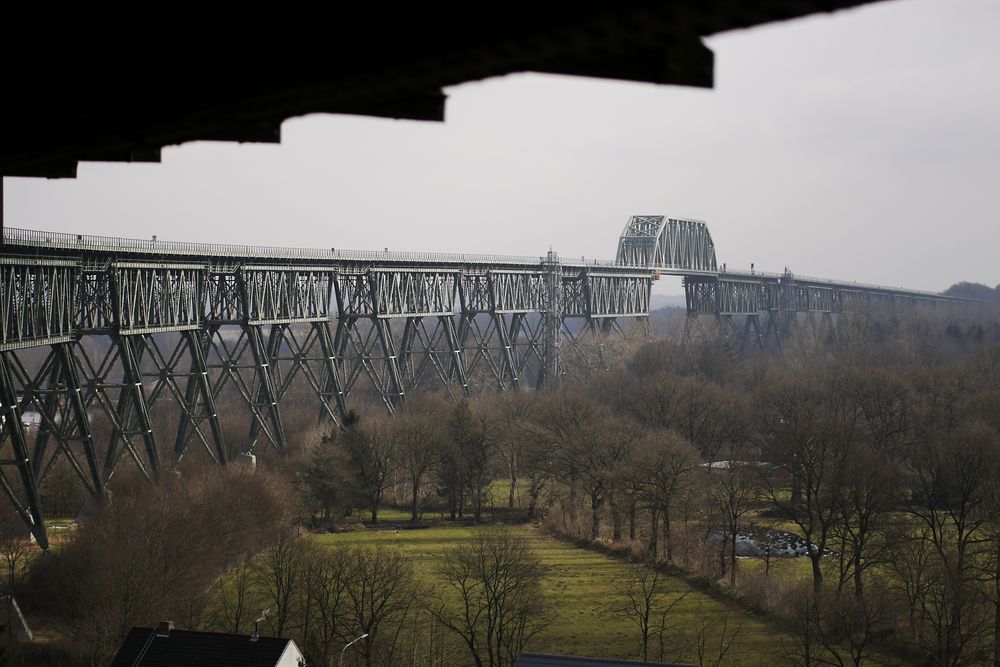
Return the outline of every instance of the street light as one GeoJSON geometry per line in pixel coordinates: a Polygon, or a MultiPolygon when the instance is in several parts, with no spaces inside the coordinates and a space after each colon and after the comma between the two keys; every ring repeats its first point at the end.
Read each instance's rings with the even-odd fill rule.
{"type": "Polygon", "coordinates": [[[368,633],[364,633],[347,644],[345,645],[340,654],[338,661],[338,667],[342,664],[344,653],[351,645],[359,641],[368,637],[369,635],[368,633]]]}

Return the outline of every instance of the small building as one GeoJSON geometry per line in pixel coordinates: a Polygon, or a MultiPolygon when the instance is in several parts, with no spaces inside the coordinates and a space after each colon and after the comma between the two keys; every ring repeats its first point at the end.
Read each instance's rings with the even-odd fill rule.
{"type": "Polygon", "coordinates": [[[304,667],[305,662],[302,654],[293,640],[273,637],[179,630],[175,630],[172,623],[164,622],[157,628],[133,627],[130,631],[112,662],[110,667],[174,667],[182,665],[188,667],[304,667]]]}
{"type": "Polygon", "coordinates": [[[701,467],[706,469],[712,473],[725,473],[736,468],[754,469],[763,474],[766,479],[772,482],[785,482],[791,480],[791,474],[785,466],[775,464],[767,462],[757,461],[719,460],[700,464],[701,467]]]}

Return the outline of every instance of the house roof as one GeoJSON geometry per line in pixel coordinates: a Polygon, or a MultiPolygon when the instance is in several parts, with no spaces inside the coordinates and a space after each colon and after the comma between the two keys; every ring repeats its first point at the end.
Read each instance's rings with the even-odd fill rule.
{"type": "Polygon", "coordinates": [[[574,656],[522,653],[515,663],[515,667],[622,667],[642,665],[646,667],[691,667],[678,663],[643,662],[630,660],[599,658],[574,656]]]}
{"type": "Polygon", "coordinates": [[[174,667],[180,665],[195,667],[201,666],[220,667],[274,667],[293,640],[288,639],[262,636],[253,641],[246,635],[178,630],[170,630],[167,636],[157,636],[157,628],[132,627],[110,667],[174,667]]]}

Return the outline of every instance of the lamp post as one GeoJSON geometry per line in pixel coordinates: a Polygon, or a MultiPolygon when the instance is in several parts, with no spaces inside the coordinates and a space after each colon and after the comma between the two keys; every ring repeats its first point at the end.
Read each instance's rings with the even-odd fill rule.
{"type": "Polygon", "coordinates": [[[364,633],[350,642],[344,646],[340,654],[338,661],[338,667],[342,664],[344,654],[348,647],[357,642],[368,637],[369,635],[368,633],[364,633]]]}

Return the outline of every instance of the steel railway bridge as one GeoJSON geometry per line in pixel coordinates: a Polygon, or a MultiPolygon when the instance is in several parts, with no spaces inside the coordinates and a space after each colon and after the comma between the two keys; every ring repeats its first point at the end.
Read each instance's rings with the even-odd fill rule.
{"type": "Polygon", "coordinates": [[[474,385],[491,384],[502,390],[542,386],[563,373],[564,359],[586,336],[598,341],[636,326],[647,335],[651,283],[661,275],[683,276],[690,320],[711,318],[715,335],[736,339],[742,347],[778,348],[801,321],[820,332],[832,330],[843,313],[899,313],[921,307],[949,313],[970,303],[935,294],[782,275],[719,271],[713,242],[704,222],[663,216],[633,216],[622,233],[615,262],[564,260],[551,252],[541,257],[328,250],[182,243],[53,233],[7,228],[0,254],[0,487],[42,547],[48,546],[39,490],[57,462],[65,460],[91,494],[100,497],[113,473],[127,460],[150,480],[172,466],[194,445],[218,465],[228,462],[219,415],[221,392],[235,392],[252,415],[245,453],[262,440],[280,450],[286,446],[281,404],[294,380],[306,381],[323,416],[335,422],[347,413],[351,394],[367,391],[393,411],[413,388],[438,384],[467,394],[474,385]],[[179,408],[179,422],[169,435],[173,451],[164,451],[165,434],[154,428],[153,410],[168,402],[179,408]],[[97,437],[95,420],[110,427],[110,437],[97,437]],[[25,415],[38,420],[31,439],[25,415]]]}

